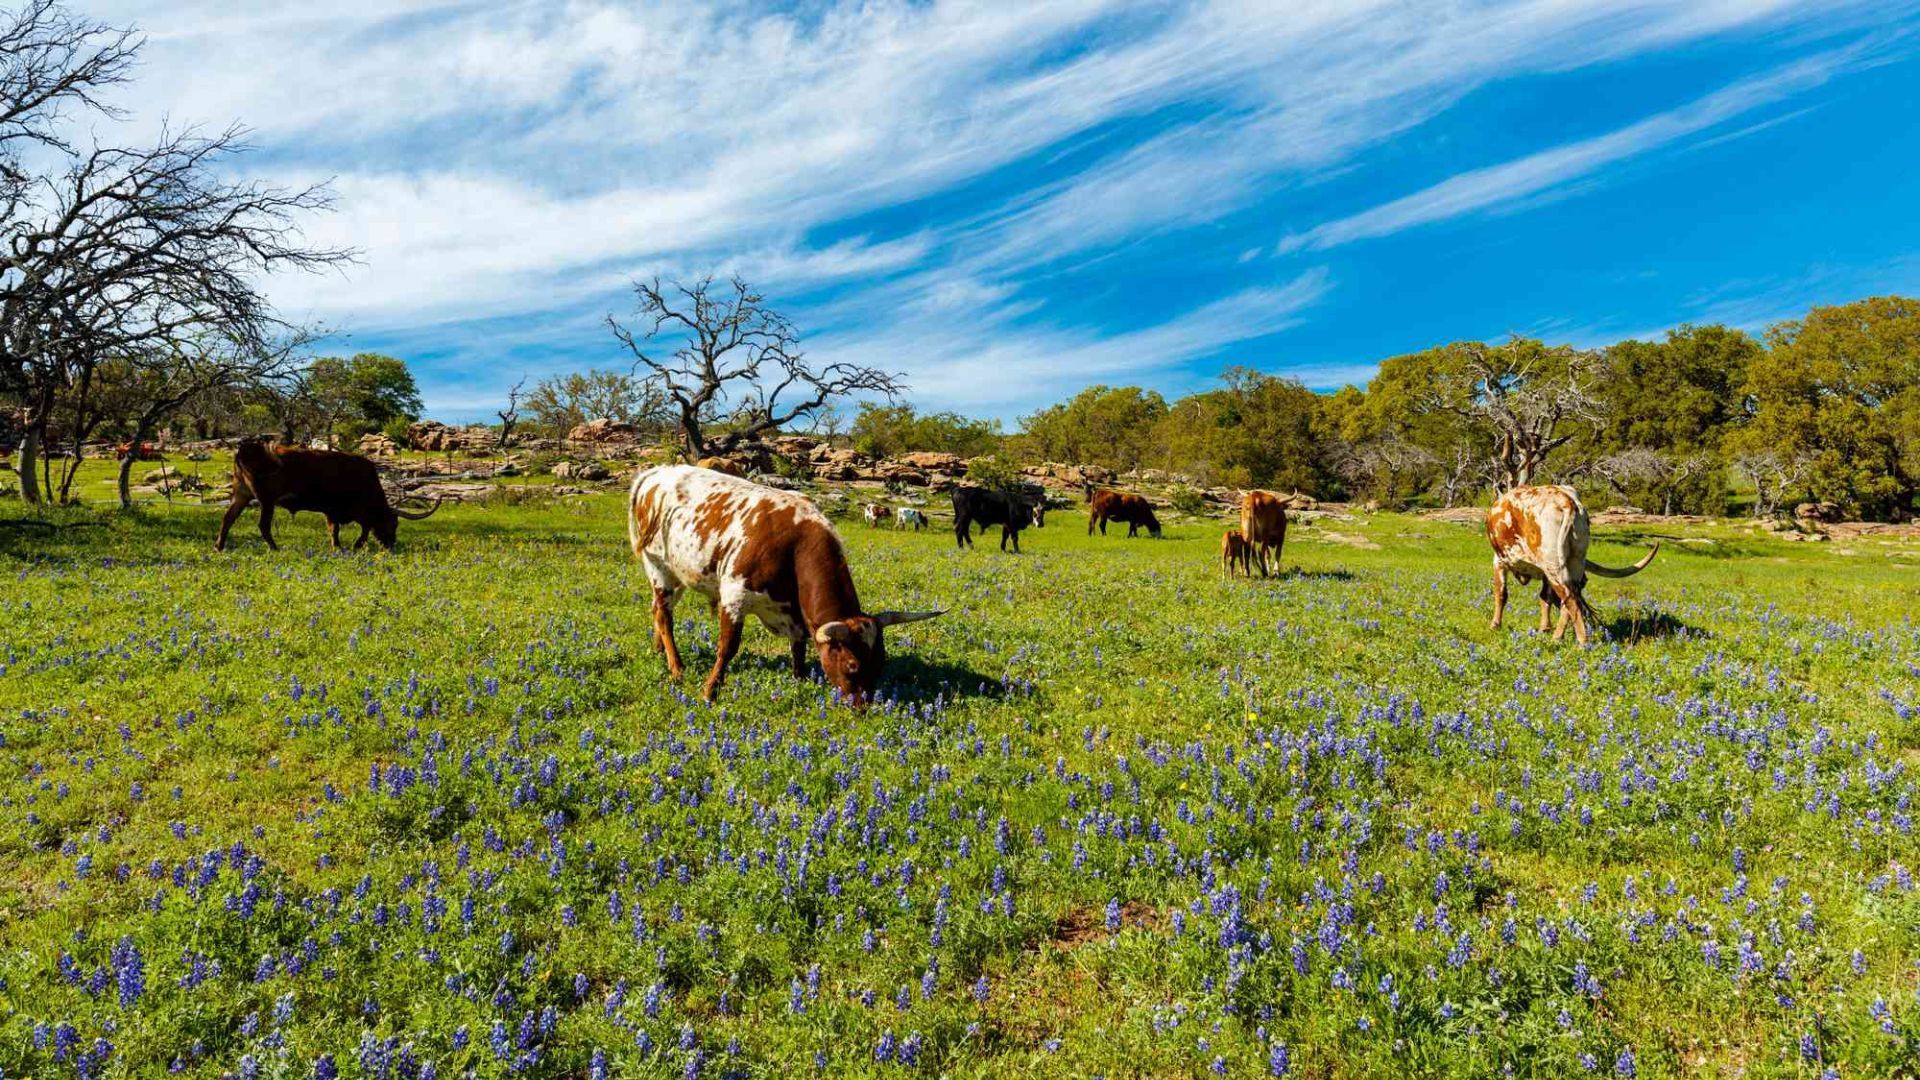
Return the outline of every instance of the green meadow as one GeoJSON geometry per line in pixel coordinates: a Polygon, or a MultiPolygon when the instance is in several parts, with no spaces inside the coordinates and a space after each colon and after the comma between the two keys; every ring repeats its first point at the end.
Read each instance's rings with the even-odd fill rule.
{"type": "MultiPolygon", "coordinates": [[[[70,512],[83,528],[0,531],[0,1077],[643,1077],[1914,1076],[1920,1048],[1920,848],[1911,829],[1920,747],[1920,542],[1876,539],[1790,544],[1742,524],[1596,528],[1595,558],[1619,566],[1661,541],[1650,570],[1589,586],[1603,632],[1587,650],[1534,633],[1532,594],[1517,589],[1506,629],[1490,631],[1490,553],[1477,527],[1400,514],[1338,515],[1295,526],[1279,578],[1228,579],[1218,567],[1219,521],[1176,521],[1162,540],[1091,536],[1075,510],[1023,535],[1024,556],[956,548],[945,516],[920,535],[839,522],[866,604],[949,612],[891,635],[882,702],[856,713],[786,671],[785,643],[754,627],[717,703],[696,700],[715,625],[697,598],[678,609],[688,678],[675,686],[648,645],[647,583],[627,548],[620,489],[566,500],[525,492],[403,523],[397,553],[334,554],[316,516],[279,519],[280,554],[261,545],[250,511],[225,555],[210,551],[220,507],[154,504],[132,514],[70,512]]],[[[109,496],[105,472],[81,486],[89,500],[109,496]]]]}

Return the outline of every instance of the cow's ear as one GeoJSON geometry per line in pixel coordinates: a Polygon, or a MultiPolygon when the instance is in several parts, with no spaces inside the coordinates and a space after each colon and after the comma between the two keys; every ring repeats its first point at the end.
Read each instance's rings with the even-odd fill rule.
{"type": "Polygon", "coordinates": [[[919,612],[884,611],[871,616],[875,623],[883,628],[903,624],[926,620],[945,614],[944,610],[939,611],[919,612]]]}
{"type": "Polygon", "coordinates": [[[814,636],[816,643],[824,645],[830,642],[846,642],[854,636],[854,630],[843,621],[834,621],[823,625],[817,629],[814,636]]]}

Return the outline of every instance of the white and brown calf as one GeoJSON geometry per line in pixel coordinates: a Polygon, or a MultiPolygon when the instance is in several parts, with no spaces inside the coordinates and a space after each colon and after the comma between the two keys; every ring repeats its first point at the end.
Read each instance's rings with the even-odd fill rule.
{"type": "Polygon", "coordinates": [[[870,529],[893,517],[894,511],[888,506],[881,504],[864,504],[863,511],[865,521],[870,529]]]}
{"type": "Polygon", "coordinates": [[[713,600],[719,625],[717,658],[702,695],[712,701],[739,646],[745,617],[753,616],[790,642],[794,674],[804,677],[807,642],[815,643],[827,681],[850,702],[863,705],[872,695],[885,661],[883,628],[933,617],[941,612],[862,612],[840,539],[824,515],[807,498],[708,470],[678,465],[642,470],[630,488],[629,539],[653,590],[653,642],[676,680],[684,671],[673,636],[673,607],[683,589],[698,591],[713,600]]]}
{"type": "Polygon", "coordinates": [[[1493,629],[1501,626],[1506,600],[1506,574],[1511,573],[1522,582],[1541,580],[1539,632],[1547,632],[1553,607],[1561,609],[1552,634],[1555,640],[1562,639],[1570,618],[1579,644],[1586,645],[1588,636],[1587,620],[1592,611],[1583,595],[1588,573],[1611,578],[1629,577],[1650,565],[1658,551],[1658,543],[1635,566],[1614,570],[1587,559],[1590,532],[1589,518],[1574,490],[1563,486],[1516,487],[1499,497],[1489,511],[1486,530],[1493,550],[1494,596],[1493,629]]]}

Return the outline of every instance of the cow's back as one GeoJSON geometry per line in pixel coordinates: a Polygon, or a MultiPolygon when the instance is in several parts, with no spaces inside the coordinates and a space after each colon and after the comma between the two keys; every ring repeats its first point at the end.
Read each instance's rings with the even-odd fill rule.
{"type": "Polygon", "coordinates": [[[1501,495],[1490,509],[1487,524],[1488,539],[1496,555],[1506,562],[1522,564],[1547,572],[1571,571],[1577,577],[1584,564],[1590,526],[1588,516],[1573,489],[1562,486],[1517,487],[1501,495]]]}
{"type": "Polygon", "coordinates": [[[1276,544],[1283,541],[1286,526],[1285,503],[1277,496],[1269,491],[1251,490],[1244,494],[1241,510],[1242,533],[1249,544],[1276,544]]]}
{"type": "Polygon", "coordinates": [[[813,542],[837,544],[837,536],[823,514],[806,498],[710,470],[675,464],[641,471],[630,488],[629,532],[632,549],[656,572],[665,574],[673,585],[713,593],[730,577],[756,592],[765,592],[793,573],[793,552],[806,533],[813,542]]]}

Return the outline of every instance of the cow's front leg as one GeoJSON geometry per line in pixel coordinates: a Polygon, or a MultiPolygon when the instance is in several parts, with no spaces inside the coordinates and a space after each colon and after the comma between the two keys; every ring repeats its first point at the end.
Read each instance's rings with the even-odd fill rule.
{"type": "Polygon", "coordinates": [[[369,528],[363,521],[359,525],[360,531],[358,536],[353,545],[353,550],[357,552],[363,549],[369,537],[369,528]]]}
{"type": "Polygon", "coordinates": [[[792,672],[796,678],[805,678],[807,673],[807,660],[808,642],[803,633],[791,637],[790,645],[792,672]]]}
{"type": "Polygon", "coordinates": [[[231,503],[224,515],[216,539],[214,548],[216,552],[225,550],[230,529],[247,507],[250,500],[236,497],[231,503]]]}
{"type": "Polygon", "coordinates": [[[655,650],[664,653],[671,679],[679,679],[683,672],[683,667],[673,635],[673,609],[674,597],[672,592],[655,586],[653,593],[653,642],[655,650]]]}
{"type": "Polygon", "coordinates": [[[339,522],[330,518],[327,521],[327,527],[330,539],[330,543],[333,550],[338,551],[342,548],[339,538],[339,522]]]}
{"type": "Polygon", "coordinates": [[[276,506],[271,502],[262,500],[260,505],[259,528],[260,533],[270,550],[278,551],[272,533],[272,525],[276,506]]]}
{"type": "Polygon", "coordinates": [[[704,685],[702,698],[712,703],[723,682],[726,668],[739,649],[742,635],[742,617],[728,605],[720,605],[717,610],[719,624],[718,653],[714,666],[704,685]]]}

